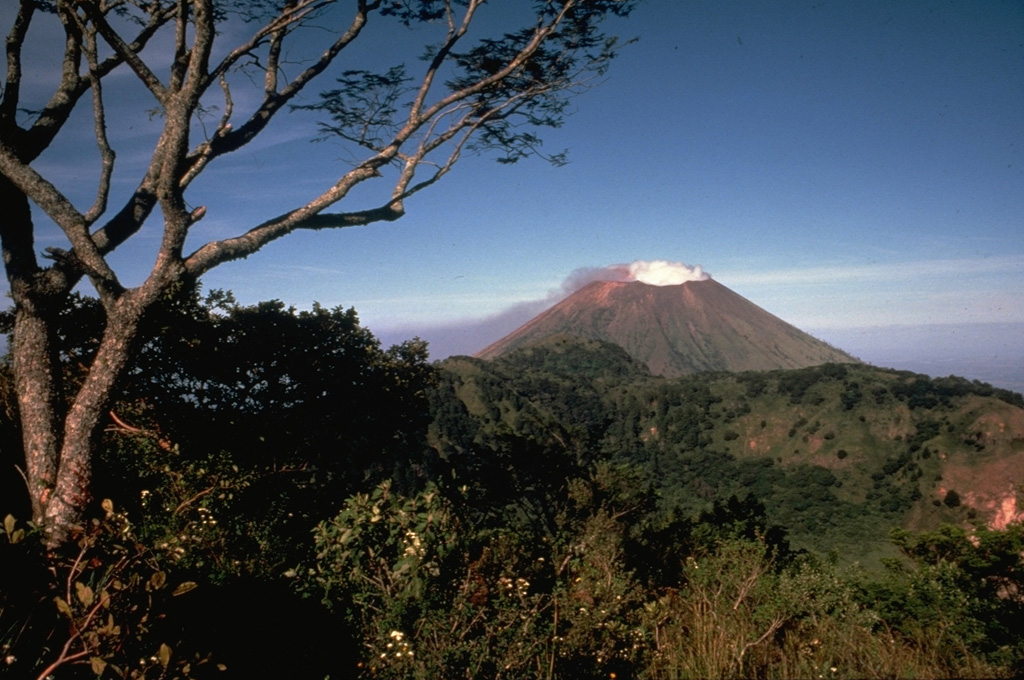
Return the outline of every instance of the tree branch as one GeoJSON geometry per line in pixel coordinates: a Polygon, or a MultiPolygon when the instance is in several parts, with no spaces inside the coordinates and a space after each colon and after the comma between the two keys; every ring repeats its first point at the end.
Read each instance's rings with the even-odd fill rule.
{"type": "Polygon", "coordinates": [[[174,51],[170,78],[168,84],[168,90],[172,92],[179,90],[185,75],[188,65],[188,55],[189,51],[186,45],[188,28],[189,7],[186,0],[178,0],[178,7],[177,20],[175,24],[175,30],[174,51]]]}
{"type": "Polygon", "coordinates": [[[448,35],[444,44],[433,57],[421,84],[416,97],[410,107],[410,119],[420,116],[423,105],[432,86],[437,73],[444,63],[458,42],[466,33],[471,23],[479,4],[479,0],[470,0],[461,24],[456,30],[452,17],[450,3],[446,7],[449,29],[448,35]]]}
{"type": "MultiPolygon", "coordinates": [[[[272,91],[265,85],[264,101],[243,125],[233,129],[228,125],[222,125],[212,138],[198,147],[189,157],[190,169],[182,178],[182,187],[187,186],[216,157],[235,151],[249,143],[266,127],[274,116],[331,64],[342,50],[358,37],[366,23],[368,10],[365,2],[360,2],[360,6],[347,29],[318,59],[278,92],[272,91]]],[[[211,71],[209,77],[219,79],[244,56],[249,53],[268,35],[283,32],[287,27],[300,21],[325,3],[308,0],[298,3],[292,8],[286,7],[279,16],[258,31],[249,41],[235,49],[211,71]]]]}
{"type": "Polygon", "coordinates": [[[91,279],[105,304],[111,303],[123,290],[115,275],[98,251],[88,233],[88,226],[85,218],[59,190],[30,167],[20,162],[13,151],[0,139],[0,171],[20,190],[48,214],[63,231],[75,249],[76,256],[91,279]]]}
{"type": "Polygon", "coordinates": [[[184,188],[179,180],[187,170],[187,162],[190,125],[208,83],[207,70],[216,31],[212,0],[182,0],[181,5],[183,12],[189,4],[193,7],[192,46],[187,51],[189,59],[180,88],[169,93],[164,102],[165,119],[164,128],[153,157],[160,164],[156,177],[156,193],[161,206],[164,224],[162,241],[155,266],[148,282],[163,278],[165,274],[181,265],[182,253],[188,229],[198,216],[189,213],[184,198],[184,188]]]}
{"type": "MultiPolygon", "coordinates": [[[[396,219],[403,214],[402,203],[406,197],[433,184],[449,171],[474,133],[488,122],[510,116],[521,102],[565,86],[565,82],[543,83],[494,102],[466,103],[470,99],[516,73],[540,47],[563,19],[571,1],[554,18],[537,29],[526,43],[506,65],[494,74],[442,98],[417,114],[413,112],[426,100],[430,85],[440,65],[435,59],[421,83],[406,123],[376,155],[346,175],[333,187],[309,204],[258,226],[241,236],[208,244],[188,257],[185,266],[190,273],[198,275],[221,262],[248,256],[273,240],[298,229],[338,228],[366,224],[375,221],[396,219]],[[323,210],[344,197],[350,187],[377,174],[375,169],[397,157],[403,158],[403,169],[394,188],[391,201],[384,207],[365,212],[319,215],[323,210]],[[415,185],[411,184],[417,169],[430,154],[457,137],[461,137],[454,148],[430,179],[415,185]],[[426,127],[415,153],[405,156],[401,154],[401,147],[426,127]],[[466,112],[440,132],[435,134],[438,125],[461,109],[466,112]]],[[[442,54],[447,55],[467,25],[464,21],[459,30],[451,31],[442,54]]],[[[469,19],[478,4],[474,0],[467,13],[469,19]]]]}
{"type": "Polygon", "coordinates": [[[463,54],[456,51],[485,0],[359,0],[344,32],[328,38],[328,47],[289,82],[280,66],[290,38],[317,16],[339,21],[327,8],[342,5],[334,0],[284,0],[234,3],[223,0],[53,0],[64,31],[60,82],[27,130],[18,126],[24,50],[30,17],[51,1],[21,0],[18,17],[8,35],[7,83],[0,104],[0,227],[5,265],[15,303],[14,375],[35,519],[44,527],[50,547],[66,541],[89,501],[95,438],[118,380],[137,345],[141,319],[174,284],[196,278],[220,263],[252,254],[270,242],[301,229],[335,229],[399,219],[404,213],[404,200],[448,174],[465,149],[503,149],[506,163],[535,152],[539,139],[529,130],[559,125],[578,75],[600,72],[613,44],[594,28],[605,16],[626,14],[635,0],[542,0],[531,4],[537,21],[493,39],[482,38],[463,54]],[[260,223],[236,237],[205,243],[186,257],[183,250],[189,229],[206,209],[190,210],[184,193],[213,159],[247,145],[360,35],[373,12],[407,27],[420,22],[442,39],[415,82],[398,72],[381,77],[362,70],[338,96],[339,133],[368,148],[309,202],[260,223]],[[90,232],[108,210],[116,158],[107,126],[103,78],[125,63],[160,104],[163,124],[146,169],[130,199],[103,226],[90,232]],[[91,88],[94,134],[102,166],[93,204],[85,214],[30,165],[52,144],[91,88]],[[65,396],[59,362],[52,360],[59,350],[62,303],[83,275],[89,276],[105,307],[104,332],[84,379],[65,396]],[[124,290],[105,257],[137,233],[159,205],[162,239],[154,266],[140,286],[124,290]],[[255,84],[255,107],[239,127],[231,127],[234,104],[230,71],[250,59],[258,66],[265,57],[264,82],[255,84]],[[217,30],[225,5],[250,18],[269,15],[270,19],[211,69],[214,40],[236,29],[217,30]],[[43,210],[71,242],[68,250],[49,249],[54,264],[41,270],[37,257],[31,204],[43,210]],[[377,199],[367,211],[328,212],[357,185],[387,172],[393,180],[389,197],[377,199]],[[221,86],[225,109],[213,134],[193,147],[189,138],[206,95],[216,82],[221,86]],[[166,34],[171,67],[163,83],[147,48],[158,32],[166,34]],[[142,24],[131,44],[125,24],[142,24]],[[359,111],[344,109],[354,101],[359,111]]]}
{"type": "Polygon", "coordinates": [[[111,410],[108,414],[114,424],[113,426],[107,428],[107,431],[132,436],[139,436],[155,440],[159,448],[166,452],[172,452],[175,446],[168,440],[162,436],[158,430],[151,430],[142,428],[128,424],[117,415],[115,411],[111,410]]]}
{"type": "MultiPolygon", "coordinates": [[[[92,240],[101,256],[110,253],[134,234],[149,216],[156,205],[155,186],[159,168],[158,159],[154,156],[139,186],[118,213],[109,220],[105,226],[93,233],[92,240]]],[[[121,58],[116,54],[99,64],[76,89],[62,88],[68,90],[61,97],[56,94],[33,128],[35,134],[34,147],[45,148],[67,118],[81,94],[96,80],[101,79],[122,62],[121,58]],[[49,135],[41,134],[43,130],[51,130],[49,135]]],[[[132,53],[139,53],[162,26],[179,11],[171,5],[166,7],[154,6],[147,24],[128,47],[132,53]]],[[[69,291],[83,274],[76,251],[72,250],[65,259],[56,264],[67,280],[66,286],[69,291]]]]}
{"type": "Polygon", "coordinates": [[[6,40],[7,72],[3,90],[0,94],[0,120],[4,120],[12,127],[16,125],[15,117],[20,99],[20,89],[22,74],[21,52],[36,6],[32,0],[21,0],[17,15],[6,40]]]}
{"type": "MultiPolygon", "coordinates": [[[[102,80],[99,76],[98,52],[95,30],[79,22],[79,29],[82,33],[85,44],[85,52],[90,73],[93,93],[94,132],[99,150],[101,162],[101,168],[96,197],[93,205],[84,217],[86,224],[91,225],[106,212],[111,180],[116,156],[109,142],[105,117],[105,109],[102,93],[102,80]]],[[[74,14],[76,21],[78,16],[74,14]]]]}
{"type": "MultiPolygon", "coordinates": [[[[280,66],[280,58],[285,37],[289,34],[285,25],[270,33],[270,43],[268,49],[266,71],[264,81],[264,97],[271,96],[277,93],[278,83],[278,70],[280,66]]],[[[297,0],[288,0],[284,6],[284,13],[291,13],[296,6],[297,0]]],[[[223,71],[220,76],[223,82],[223,71]]]]}
{"type": "Polygon", "coordinates": [[[155,164],[152,164],[138,187],[118,213],[111,218],[103,227],[93,232],[92,239],[95,246],[101,254],[106,255],[114,250],[136,232],[151,213],[157,202],[155,193],[156,169],[155,164]]]}
{"type": "MultiPolygon", "coordinates": [[[[27,161],[35,158],[50,145],[63,126],[80,99],[91,85],[92,74],[82,77],[77,74],[77,64],[72,72],[66,70],[57,89],[30,128],[13,141],[16,142],[20,157],[27,161]]],[[[129,47],[134,54],[141,52],[157,32],[175,13],[165,8],[156,8],[147,25],[143,27],[129,47]]],[[[123,62],[119,56],[115,53],[99,64],[98,77],[103,78],[123,62]]],[[[24,0],[31,5],[34,0],[24,0]]]]}
{"type": "Polygon", "coordinates": [[[321,214],[323,210],[342,199],[351,187],[371,177],[380,176],[375,167],[381,163],[367,163],[349,172],[330,190],[302,208],[286,213],[261,224],[242,235],[206,244],[187,257],[184,263],[185,270],[190,276],[197,277],[221,263],[247,257],[259,250],[268,243],[300,229],[322,229],[361,226],[380,221],[395,221],[404,214],[404,209],[399,201],[390,201],[387,205],[367,211],[332,214],[321,214]]]}
{"type": "MultiPolygon", "coordinates": [[[[96,26],[99,33],[113,50],[120,60],[127,64],[149,90],[160,104],[164,104],[168,91],[139,55],[108,23],[104,14],[96,4],[95,0],[79,0],[78,5],[82,7],[91,22],[96,26]]],[[[179,22],[184,21],[179,16],[179,22]]]]}

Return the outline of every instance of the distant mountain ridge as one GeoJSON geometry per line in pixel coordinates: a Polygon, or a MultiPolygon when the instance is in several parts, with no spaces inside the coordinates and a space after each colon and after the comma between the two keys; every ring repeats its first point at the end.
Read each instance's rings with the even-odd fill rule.
{"type": "Polygon", "coordinates": [[[857,359],[813,337],[764,310],[716,281],[710,279],[658,287],[640,282],[596,281],[585,286],[514,331],[476,354],[478,358],[491,359],[559,334],[613,343],[623,348],[633,358],[647,365],[652,374],[673,378],[703,371],[748,371],[801,368],[829,363],[857,363],[857,359]]]}

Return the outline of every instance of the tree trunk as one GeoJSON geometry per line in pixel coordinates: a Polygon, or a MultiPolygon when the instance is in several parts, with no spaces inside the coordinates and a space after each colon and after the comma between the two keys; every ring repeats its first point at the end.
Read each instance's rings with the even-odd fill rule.
{"type": "Polygon", "coordinates": [[[46,504],[44,525],[46,529],[48,546],[55,547],[66,541],[71,531],[81,519],[90,501],[93,453],[100,430],[102,418],[110,403],[114,387],[125,369],[138,333],[141,318],[148,306],[134,291],[125,294],[108,313],[106,327],[95,358],[64,419],[62,442],[53,493],[46,504]]]}
{"type": "Polygon", "coordinates": [[[13,339],[10,347],[26,466],[25,471],[34,522],[44,522],[45,508],[55,484],[64,406],[64,394],[54,323],[67,292],[47,281],[40,270],[36,259],[31,210],[26,195],[4,177],[0,175],[0,203],[2,207],[0,237],[2,241],[3,259],[15,308],[13,339]]]}
{"type": "Polygon", "coordinates": [[[62,378],[48,321],[54,317],[41,310],[24,296],[16,296],[16,310],[12,349],[14,374],[26,467],[25,471],[32,508],[33,521],[42,526],[45,522],[46,506],[51,497],[57,476],[63,403],[62,378]]]}

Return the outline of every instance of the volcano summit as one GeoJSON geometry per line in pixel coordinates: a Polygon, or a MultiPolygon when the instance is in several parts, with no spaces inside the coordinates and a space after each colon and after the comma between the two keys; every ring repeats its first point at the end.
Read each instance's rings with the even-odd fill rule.
{"type": "Polygon", "coordinates": [[[672,285],[651,285],[638,281],[593,281],[514,331],[476,354],[480,358],[490,359],[556,335],[567,335],[608,342],[621,346],[634,358],[646,364],[654,375],[673,377],[704,371],[739,371],[801,368],[833,362],[852,363],[858,360],[807,334],[759,307],[711,278],[672,285]]]}

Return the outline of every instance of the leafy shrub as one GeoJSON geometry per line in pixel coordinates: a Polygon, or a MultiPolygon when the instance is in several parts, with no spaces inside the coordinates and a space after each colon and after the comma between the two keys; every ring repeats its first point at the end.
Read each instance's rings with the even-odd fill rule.
{"type": "Polygon", "coordinates": [[[402,678],[467,677],[607,677],[608,670],[632,667],[643,645],[629,621],[638,606],[636,584],[623,566],[622,543],[625,528],[602,499],[601,478],[573,481],[557,521],[559,532],[540,542],[506,530],[477,535],[457,514],[456,507],[432,486],[412,496],[396,495],[385,482],[369,494],[350,496],[339,515],[315,529],[316,555],[314,564],[291,571],[299,590],[344,613],[364,646],[357,672],[367,676],[402,678]]]}
{"type": "Polygon", "coordinates": [[[167,677],[201,677],[206,670],[215,674],[226,667],[212,662],[207,652],[179,644],[172,630],[160,622],[172,599],[186,597],[197,585],[173,569],[174,553],[153,549],[140,543],[126,515],[104,500],[105,518],[89,520],[65,551],[45,554],[40,537],[31,526],[21,526],[9,515],[4,521],[5,539],[0,539],[0,558],[5,566],[0,592],[0,637],[6,670],[23,677],[66,677],[77,668],[88,668],[93,677],[132,679],[167,677]]]}

